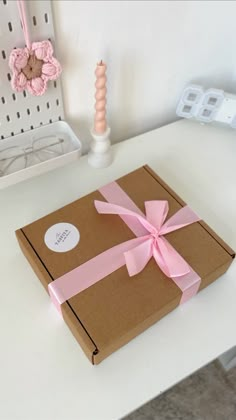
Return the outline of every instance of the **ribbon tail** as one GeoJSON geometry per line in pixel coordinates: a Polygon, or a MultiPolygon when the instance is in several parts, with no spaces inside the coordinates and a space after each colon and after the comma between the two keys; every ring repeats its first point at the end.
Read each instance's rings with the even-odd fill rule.
{"type": "Polygon", "coordinates": [[[192,224],[202,219],[189,207],[188,206],[184,206],[165,222],[161,228],[159,234],[163,235],[176,230],[184,227],[190,224],[192,224]]]}
{"type": "Polygon", "coordinates": [[[135,238],[117,245],[105,251],[65,274],[50,283],[48,287],[49,288],[49,292],[53,302],[60,312],[60,305],[77,294],[88,288],[120,268],[124,266],[126,261],[124,256],[126,252],[136,247],[143,242],[144,238],[135,238]]]}
{"type": "Polygon", "coordinates": [[[183,276],[189,273],[190,269],[189,265],[187,263],[181,256],[171,245],[165,238],[159,237],[157,241],[157,245],[153,248],[153,255],[157,263],[166,276],[170,277],[170,278],[183,276]]]}
{"type": "Polygon", "coordinates": [[[151,238],[149,239],[144,239],[144,242],[140,244],[134,248],[124,253],[125,260],[129,276],[133,276],[141,272],[145,267],[151,258],[152,256],[152,247],[153,239],[151,238]]]}

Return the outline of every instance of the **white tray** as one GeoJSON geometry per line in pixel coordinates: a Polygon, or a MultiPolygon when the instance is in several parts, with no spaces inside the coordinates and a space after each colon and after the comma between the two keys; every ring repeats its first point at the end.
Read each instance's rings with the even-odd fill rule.
{"type": "Polygon", "coordinates": [[[64,121],[59,121],[16,135],[0,142],[0,151],[13,146],[19,146],[23,148],[31,144],[33,140],[44,137],[51,136],[59,136],[69,142],[69,146],[67,152],[57,157],[54,157],[39,163],[37,162],[33,163],[28,167],[0,177],[0,189],[2,189],[27,179],[41,174],[62,166],[79,158],[81,154],[82,147],[81,143],[69,125],[64,121]]]}

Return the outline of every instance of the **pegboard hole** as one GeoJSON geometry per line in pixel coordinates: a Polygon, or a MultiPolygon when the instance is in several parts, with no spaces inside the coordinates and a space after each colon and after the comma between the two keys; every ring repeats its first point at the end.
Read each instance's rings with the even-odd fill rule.
{"type": "Polygon", "coordinates": [[[8,115],[7,114],[6,118],[9,123],[10,121],[10,116],[8,115]]]}
{"type": "Polygon", "coordinates": [[[19,120],[20,116],[20,112],[17,112],[17,117],[19,120]]]}
{"type": "Polygon", "coordinates": [[[3,59],[6,59],[6,54],[4,50],[2,50],[2,55],[3,59]]]}
{"type": "Polygon", "coordinates": [[[14,136],[14,132],[11,132],[11,136],[14,136]]]}
{"type": "Polygon", "coordinates": [[[30,128],[32,131],[34,129],[33,125],[31,125],[30,128]]]}
{"type": "Polygon", "coordinates": [[[62,118],[61,117],[60,115],[58,118],[60,122],[62,118]]]}
{"type": "Polygon", "coordinates": [[[52,123],[52,119],[51,120],[50,118],[49,123],[52,123]]]}
{"type": "Polygon", "coordinates": [[[8,27],[10,32],[14,31],[13,30],[12,23],[10,22],[8,22],[8,27]]]}
{"type": "Polygon", "coordinates": [[[11,81],[11,74],[9,72],[7,75],[8,80],[11,81]]]}
{"type": "Polygon", "coordinates": [[[58,87],[57,86],[57,82],[55,80],[54,82],[54,88],[58,87]]]}
{"type": "Polygon", "coordinates": [[[45,22],[48,23],[49,22],[48,15],[46,12],[44,15],[45,22]]]}
{"type": "Polygon", "coordinates": [[[47,107],[48,110],[50,107],[50,105],[48,101],[46,105],[47,107]]]}
{"type": "Polygon", "coordinates": [[[36,16],[34,16],[32,17],[33,23],[33,25],[36,26],[37,24],[36,16]]]}
{"type": "Polygon", "coordinates": [[[22,133],[24,133],[24,129],[22,127],[21,132],[22,133]]]}
{"type": "Polygon", "coordinates": [[[59,99],[56,100],[56,105],[59,106],[59,99]]]}
{"type": "Polygon", "coordinates": [[[6,5],[7,4],[7,0],[3,0],[3,4],[6,5]]]}
{"type": "Polygon", "coordinates": [[[23,96],[26,97],[26,91],[24,89],[23,93],[23,96]]]}
{"type": "Polygon", "coordinates": [[[43,124],[43,122],[40,122],[40,126],[44,125],[43,124]]]}
{"type": "Polygon", "coordinates": [[[2,136],[1,134],[1,140],[5,139],[4,138],[3,134],[2,136]]]}
{"type": "Polygon", "coordinates": [[[28,107],[27,111],[27,114],[30,115],[30,109],[28,107]]]}
{"type": "Polygon", "coordinates": [[[6,102],[4,97],[1,97],[1,100],[4,105],[5,103],[6,102]]]}
{"type": "Polygon", "coordinates": [[[16,96],[14,92],[12,95],[13,100],[16,101],[16,96]]]}

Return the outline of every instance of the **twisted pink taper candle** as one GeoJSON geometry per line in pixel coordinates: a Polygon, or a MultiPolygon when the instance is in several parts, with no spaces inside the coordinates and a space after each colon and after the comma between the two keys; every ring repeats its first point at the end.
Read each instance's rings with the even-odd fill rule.
{"type": "Polygon", "coordinates": [[[95,100],[96,98],[95,106],[95,110],[96,110],[95,114],[94,123],[94,131],[98,134],[102,134],[107,131],[106,112],[106,91],[107,93],[106,84],[106,64],[102,62],[102,59],[101,62],[97,64],[96,70],[95,73],[96,77],[96,81],[95,85],[96,89],[95,100]]]}

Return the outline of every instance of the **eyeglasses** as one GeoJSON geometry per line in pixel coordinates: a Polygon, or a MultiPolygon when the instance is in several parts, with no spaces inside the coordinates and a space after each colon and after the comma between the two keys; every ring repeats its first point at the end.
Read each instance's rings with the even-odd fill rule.
{"type": "Polygon", "coordinates": [[[65,153],[65,140],[61,138],[50,136],[36,139],[30,144],[25,147],[13,146],[8,147],[0,151],[0,177],[13,173],[25,168],[33,165],[37,163],[42,162],[61,155],[65,153]]]}

